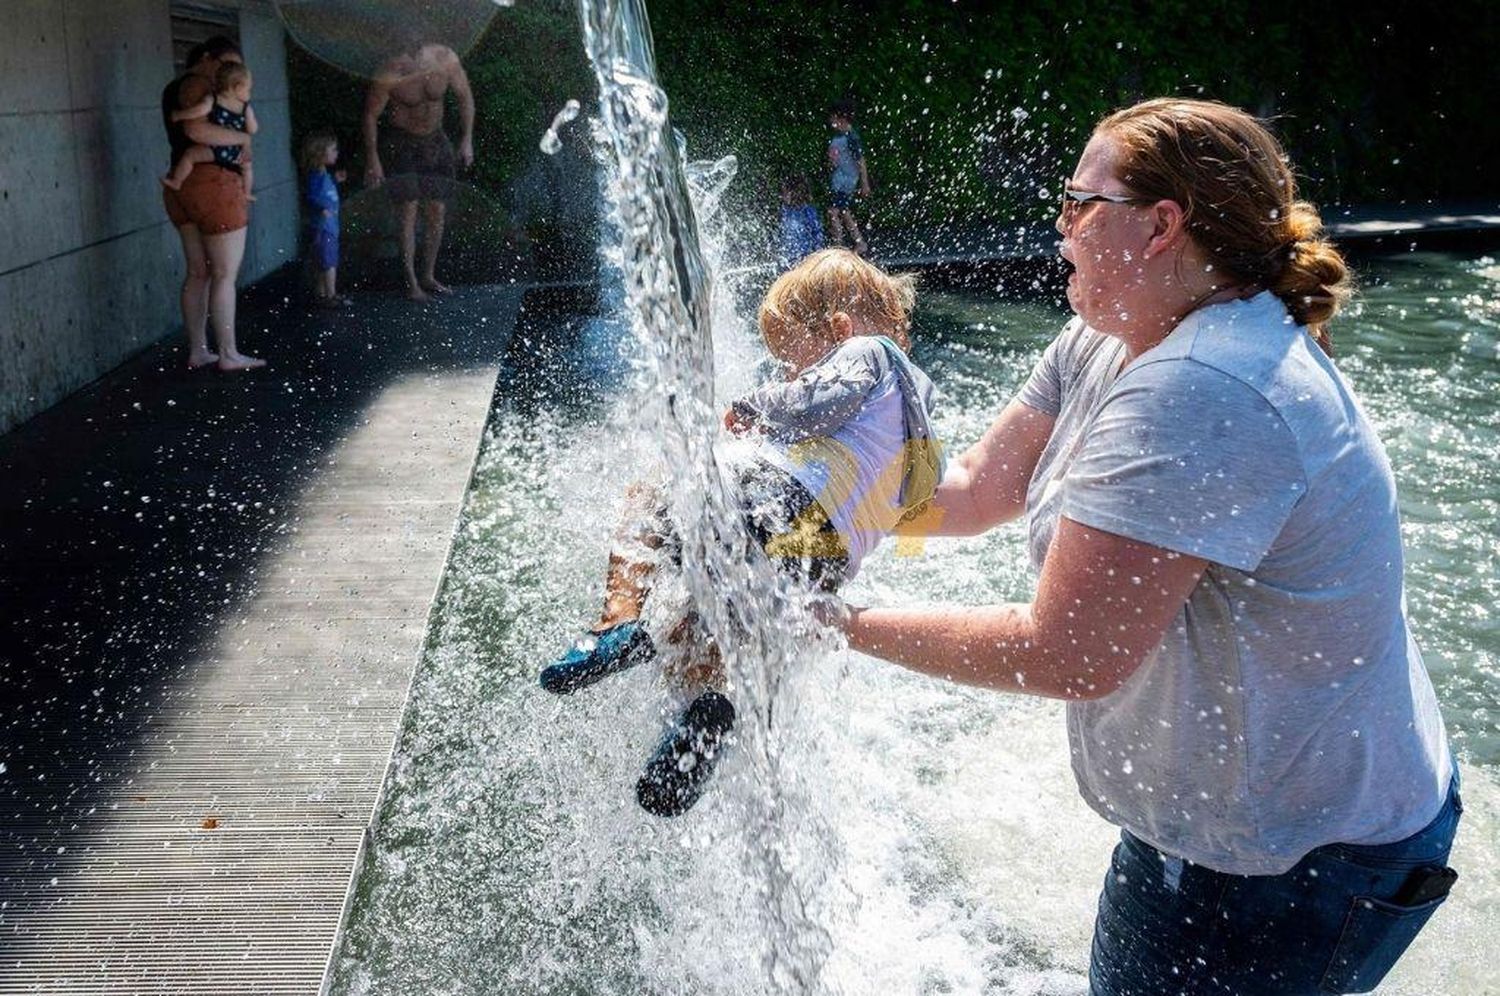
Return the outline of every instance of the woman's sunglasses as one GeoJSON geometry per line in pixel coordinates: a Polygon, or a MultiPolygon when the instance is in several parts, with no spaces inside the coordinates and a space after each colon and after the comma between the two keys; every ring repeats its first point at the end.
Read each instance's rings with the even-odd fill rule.
{"type": "Polygon", "coordinates": [[[1065,185],[1062,189],[1060,210],[1063,227],[1069,226],[1079,209],[1084,205],[1092,203],[1143,205],[1155,203],[1154,199],[1128,195],[1101,193],[1069,188],[1065,185]]]}

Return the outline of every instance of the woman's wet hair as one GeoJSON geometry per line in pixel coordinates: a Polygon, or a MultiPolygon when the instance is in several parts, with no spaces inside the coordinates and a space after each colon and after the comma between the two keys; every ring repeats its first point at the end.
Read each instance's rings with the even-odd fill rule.
{"type": "Polygon", "coordinates": [[[909,274],[889,274],[846,249],[824,249],[809,255],[773,283],[759,309],[758,324],[768,341],[794,330],[804,334],[829,329],[833,313],[841,311],[860,320],[878,334],[887,335],[905,350],[910,348],[910,318],[916,295],[916,278],[909,274]]]}
{"type": "Polygon", "coordinates": [[[1215,268],[1236,282],[1265,286],[1282,300],[1295,321],[1307,328],[1325,352],[1333,353],[1326,325],[1352,294],[1352,280],[1341,253],[1324,237],[1321,219],[1314,205],[1298,199],[1296,180],[1281,145],[1262,122],[1242,110],[1214,101],[1162,98],[1140,103],[1107,116],[1095,129],[1118,142],[1117,177],[1134,193],[1146,198],[1175,200],[1183,209],[1187,231],[1215,268]]]}

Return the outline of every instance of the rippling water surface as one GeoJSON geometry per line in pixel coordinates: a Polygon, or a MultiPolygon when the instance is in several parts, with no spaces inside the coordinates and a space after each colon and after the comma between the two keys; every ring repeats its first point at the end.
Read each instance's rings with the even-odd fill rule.
{"type": "MultiPolygon", "coordinates": [[[[744,860],[749,842],[791,868],[817,933],[801,940],[821,951],[817,988],[842,993],[1083,993],[1093,902],[1115,834],[1075,798],[1059,705],[949,687],[851,653],[826,654],[793,679],[777,715],[787,780],[782,817],[769,828],[746,802],[763,789],[732,754],[703,804],[678,822],[654,821],[635,808],[635,772],[660,731],[666,694],[653,674],[629,672],[563,701],[542,693],[534,677],[597,606],[610,526],[620,493],[656,450],[636,421],[642,380],[608,323],[557,323],[553,348],[519,340],[513,348],[407,717],[391,784],[340,962],[337,991],[352,993],[762,993],[795,988],[767,974],[768,939],[753,925],[765,867],[744,860]]],[[[1390,451],[1399,481],[1407,542],[1409,606],[1464,767],[1467,812],[1454,861],[1464,875],[1452,899],[1381,991],[1385,993],[1500,993],[1500,969],[1486,952],[1500,922],[1500,637],[1495,614],[1500,585],[1500,469],[1500,267],[1485,257],[1417,253],[1364,262],[1360,302],[1334,330],[1340,359],[1390,451]]],[[[1057,308],[935,290],[922,297],[916,355],[946,394],[938,423],[956,447],[972,443],[1011,395],[1065,317],[1057,308]]],[[[849,590],[850,600],[879,603],[908,599],[980,602],[1029,597],[1033,581],[1014,525],[973,540],[932,541],[918,557],[883,548],[849,590]]],[[[725,316],[715,334],[721,395],[750,383],[758,349],[744,324],[725,316]]]]}

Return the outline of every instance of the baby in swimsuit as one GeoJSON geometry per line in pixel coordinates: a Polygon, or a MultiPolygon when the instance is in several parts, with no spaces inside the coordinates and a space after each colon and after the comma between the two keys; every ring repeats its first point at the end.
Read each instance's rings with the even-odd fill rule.
{"type": "MultiPolygon", "coordinates": [[[[258,133],[258,123],[250,103],[252,79],[249,69],[240,62],[222,64],[216,74],[214,92],[192,107],[172,112],[171,119],[174,123],[203,118],[216,125],[252,135],[258,133]]],[[[173,190],[180,189],[196,164],[212,164],[242,174],[247,200],[253,201],[253,170],[248,148],[237,145],[211,146],[194,144],[181,155],[168,175],[162,178],[162,183],[173,190]]]]}

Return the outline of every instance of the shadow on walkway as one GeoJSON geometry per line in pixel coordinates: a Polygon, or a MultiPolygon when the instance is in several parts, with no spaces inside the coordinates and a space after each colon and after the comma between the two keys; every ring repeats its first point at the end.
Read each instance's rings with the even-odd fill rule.
{"type": "MultiPolygon", "coordinates": [[[[387,386],[405,378],[496,365],[511,333],[516,288],[467,288],[426,306],[391,297],[364,297],[345,312],[308,311],[273,287],[260,287],[240,306],[243,348],[272,361],[269,370],[237,374],[184,370],[182,344],[167,340],[0,439],[0,778],[0,896],[17,874],[48,860],[49,842],[84,818],[104,793],[130,777],[136,743],[156,712],[193,692],[173,681],[191,670],[257,589],[257,567],[289,544],[297,529],[296,496],[317,474],[342,438],[358,429],[365,406],[387,386]]],[[[358,494],[350,492],[351,511],[358,515],[358,494]]]]}

